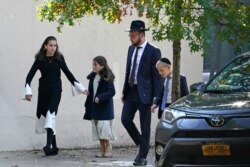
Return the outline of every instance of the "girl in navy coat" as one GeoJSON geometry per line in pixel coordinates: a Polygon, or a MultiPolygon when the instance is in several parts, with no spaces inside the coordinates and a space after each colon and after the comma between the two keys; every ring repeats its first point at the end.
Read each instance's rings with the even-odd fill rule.
{"type": "Polygon", "coordinates": [[[109,67],[106,60],[103,56],[98,56],[93,59],[93,71],[88,75],[87,79],[89,79],[89,89],[88,87],[89,94],[86,100],[85,105],[86,111],[84,117],[84,119],[92,121],[92,137],[94,141],[100,140],[101,152],[96,155],[96,157],[112,157],[112,146],[110,140],[116,140],[116,135],[113,126],[114,113],[113,98],[115,94],[114,81],[115,76],[109,67]]]}

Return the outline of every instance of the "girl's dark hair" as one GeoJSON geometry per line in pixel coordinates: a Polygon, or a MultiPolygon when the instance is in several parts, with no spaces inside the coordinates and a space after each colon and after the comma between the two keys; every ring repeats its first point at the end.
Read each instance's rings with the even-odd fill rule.
{"type": "Polygon", "coordinates": [[[107,62],[106,58],[102,56],[98,56],[94,58],[93,61],[102,66],[104,66],[103,70],[101,71],[100,72],[100,76],[106,80],[109,81],[114,81],[115,77],[112,71],[108,65],[107,62]]]}
{"type": "MultiPolygon", "coordinates": [[[[48,41],[57,41],[57,40],[54,36],[50,36],[46,38],[37,54],[35,55],[35,59],[36,59],[40,61],[45,61],[47,59],[46,54],[47,50],[46,52],[45,45],[46,45],[50,42],[48,41]]],[[[54,57],[60,61],[64,60],[63,59],[63,55],[59,52],[59,49],[58,44],[55,52],[54,57]]]]}

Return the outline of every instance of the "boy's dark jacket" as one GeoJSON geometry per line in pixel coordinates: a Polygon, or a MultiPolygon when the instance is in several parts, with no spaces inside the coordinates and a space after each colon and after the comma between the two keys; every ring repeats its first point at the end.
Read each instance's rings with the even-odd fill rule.
{"type": "MultiPolygon", "coordinates": [[[[182,75],[180,75],[180,98],[185,96],[189,94],[189,92],[187,82],[186,77],[182,75]]],[[[158,106],[161,106],[162,102],[162,98],[164,94],[164,81],[162,84],[161,92],[156,101],[155,100],[155,104],[158,106]]],[[[161,107],[159,107],[158,114],[158,118],[160,119],[163,112],[161,109],[161,107]]]]}
{"type": "Polygon", "coordinates": [[[93,97],[94,92],[93,87],[93,82],[96,74],[92,72],[87,76],[87,79],[89,79],[89,84],[88,88],[89,94],[87,97],[85,104],[85,108],[86,110],[83,118],[87,120],[92,120],[90,119],[99,120],[110,120],[114,119],[114,115],[113,98],[112,98],[115,94],[115,89],[113,81],[107,81],[105,78],[101,77],[100,82],[99,82],[95,96],[96,97],[93,97]],[[99,103],[95,103],[94,100],[97,96],[99,99],[99,103]]]}

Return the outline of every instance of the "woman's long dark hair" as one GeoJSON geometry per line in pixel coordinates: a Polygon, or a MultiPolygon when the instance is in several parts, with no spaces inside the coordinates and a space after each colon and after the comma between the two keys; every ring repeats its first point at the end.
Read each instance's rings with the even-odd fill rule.
{"type": "MultiPolygon", "coordinates": [[[[47,51],[45,48],[45,44],[46,46],[49,42],[50,41],[57,41],[57,40],[54,36],[50,36],[46,38],[37,54],[35,55],[35,59],[40,60],[38,61],[43,61],[47,60],[47,59],[46,55],[47,51]]],[[[59,52],[59,48],[57,44],[56,52],[55,50],[54,57],[60,61],[64,60],[63,59],[63,55],[59,52]]]]}
{"type": "Polygon", "coordinates": [[[108,65],[107,62],[106,58],[102,56],[98,56],[94,58],[93,61],[100,65],[104,67],[102,71],[100,71],[100,76],[106,80],[109,81],[114,81],[115,77],[112,71],[108,65]]]}

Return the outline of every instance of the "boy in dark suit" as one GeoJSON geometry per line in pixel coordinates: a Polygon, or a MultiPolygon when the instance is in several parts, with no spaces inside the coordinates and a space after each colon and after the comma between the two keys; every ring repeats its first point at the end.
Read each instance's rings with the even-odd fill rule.
{"type": "MultiPolygon", "coordinates": [[[[151,111],[154,112],[154,109],[158,106],[159,106],[158,117],[158,119],[160,119],[165,108],[169,106],[173,101],[172,100],[172,79],[171,62],[166,58],[162,58],[156,63],[156,67],[160,75],[164,78],[165,78],[164,84],[162,88],[162,92],[159,97],[158,100],[156,100],[154,104],[151,108],[151,111]]],[[[180,97],[186,96],[189,93],[187,84],[186,77],[182,75],[180,75],[180,97]]]]}

